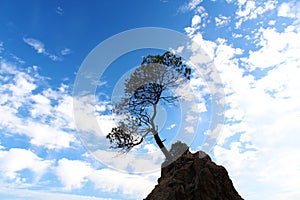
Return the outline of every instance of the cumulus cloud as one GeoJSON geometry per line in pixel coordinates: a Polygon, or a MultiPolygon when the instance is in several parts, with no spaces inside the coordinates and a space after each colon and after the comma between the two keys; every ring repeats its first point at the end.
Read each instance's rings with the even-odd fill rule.
{"type": "Polygon", "coordinates": [[[1,95],[0,100],[0,110],[3,115],[0,116],[1,129],[9,135],[15,134],[18,135],[24,135],[30,139],[30,143],[33,145],[45,147],[51,149],[70,148],[70,143],[75,142],[75,138],[73,134],[74,128],[72,113],[72,101],[70,101],[70,97],[66,92],[62,92],[58,90],[44,89],[38,94],[32,93],[38,88],[42,87],[38,85],[38,81],[43,79],[38,75],[36,67],[29,67],[27,73],[16,69],[16,67],[9,63],[1,61],[0,71],[2,88],[0,90],[1,95]]]}
{"type": "Polygon", "coordinates": [[[65,158],[64,158],[60,160],[59,159],[57,170],[56,168],[56,173],[59,179],[62,183],[64,186],[65,190],[69,190],[81,188],[83,187],[83,183],[88,181],[86,178],[91,174],[93,169],[91,168],[90,164],[83,161],[75,160],[69,160],[65,158]]]}
{"type": "Polygon", "coordinates": [[[201,4],[203,0],[191,0],[191,1],[180,7],[180,9],[183,13],[184,12],[190,11],[195,9],[201,4]]]}
{"type": "Polygon", "coordinates": [[[3,150],[0,151],[0,173],[3,175],[1,176],[10,179],[8,180],[19,182],[17,181],[27,182],[26,178],[20,176],[19,172],[26,169],[32,171],[35,175],[35,181],[38,181],[50,166],[52,162],[52,161],[43,160],[43,159],[39,157],[31,151],[25,149],[13,148],[7,151],[3,150]]]}
{"type": "MultiPolygon", "coordinates": [[[[36,66],[30,67],[26,69],[26,73],[15,66],[2,60],[0,71],[2,87],[0,89],[1,94],[0,99],[0,118],[1,130],[5,132],[7,137],[12,137],[25,136],[33,148],[39,147],[48,151],[52,149],[58,151],[62,149],[66,150],[76,143],[74,133],[75,126],[73,116],[73,99],[69,94],[68,86],[62,84],[58,89],[45,88],[39,84],[39,80],[43,80],[43,77],[39,76],[36,66]],[[39,88],[39,93],[33,92],[39,88]]],[[[60,182],[65,193],[84,188],[88,182],[93,189],[109,193],[119,191],[123,194],[135,198],[141,198],[150,192],[155,181],[159,174],[135,175],[131,175],[114,171],[109,169],[98,169],[89,162],[81,160],[74,160],[67,158],[62,158],[58,160],[56,165],[55,160],[45,160],[32,151],[19,148],[13,148],[6,150],[6,146],[1,146],[0,151],[0,165],[1,181],[9,180],[14,182],[22,187],[28,187],[31,185],[39,184],[45,174],[49,173],[55,176],[60,182]],[[26,177],[32,174],[35,179],[33,182],[26,177]],[[26,174],[28,169],[30,174],[26,174]]],[[[150,171],[156,171],[160,166],[159,164],[163,157],[159,151],[153,151],[157,148],[148,144],[143,148],[152,154],[145,158],[144,155],[139,156],[133,155],[129,155],[128,161],[133,172],[144,168],[145,164],[148,166],[150,171]]],[[[99,115],[109,107],[106,101],[98,104],[97,110],[98,114],[94,115],[97,125],[104,131],[108,131],[113,124],[109,125],[109,122],[113,122],[109,116],[99,115]]],[[[120,157],[116,159],[106,151],[98,151],[102,156],[104,163],[115,162],[116,165],[121,166],[124,162],[124,158],[120,157]]],[[[35,193],[25,189],[18,191],[21,198],[26,190],[30,194],[43,195],[43,191],[35,193]]],[[[45,193],[47,197],[56,197],[63,198],[62,194],[52,194],[45,193]]],[[[76,199],[84,198],[84,197],[68,195],[64,196],[76,199]]],[[[90,108],[94,111],[92,104],[90,108]]],[[[88,99],[86,102],[92,103],[88,99]]],[[[122,170],[127,170],[127,166],[122,170]]]]}
{"type": "Polygon", "coordinates": [[[225,16],[221,15],[217,16],[219,17],[215,17],[215,20],[216,26],[222,26],[228,24],[230,21],[230,17],[225,16]]]}
{"type": "Polygon", "coordinates": [[[299,9],[300,7],[300,3],[296,1],[291,1],[287,2],[283,2],[278,8],[278,16],[282,17],[295,18],[297,23],[299,22],[300,18],[300,13],[299,9]]]}
{"type": "Polygon", "coordinates": [[[112,200],[109,198],[99,198],[92,196],[82,195],[68,194],[64,193],[52,192],[41,190],[31,190],[27,189],[13,188],[1,187],[0,190],[1,195],[5,196],[8,199],[17,199],[15,198],[22,199],[41,200],[41,199],[46,200],[54,200],[52,199],[59,200],[67,200],[65,199],[72,200],[112,200]]]}
{"type": "Polygon", "coordinates": [[[115,192],[120,191],[125,195],[131,196],[131,197],[135,198],[139,198],[139,199],[144,197],[149,193],[150,193],[153,188],[153,179],[157,179],[152,177],[144,175],[144,176],[126,174],[114,170],[108,169],[99,169],[101,170],[96,170],[94,174],[89,177],[90,179],[94,184],[96,188],[106,192],[115,192]]]}
{"type": "Polygon", "coordinates": [[[184,29],[186,33],[190,35],[193,34],[194,34],[194,32],[200,28],[201,18],[199,15],[194,15],[192,19],[192,23],[191,27],[187,27],[184,29]]]}
{"type": "Polygon", "coordinates": [[[124,173],[119,172],[108,168],[100,169],[96,169],[92,167],[89,163],[83,161],[77,160],[69,160],[65,158],[59,160],[58,165],[56,169],[57,174],[61,182],[66,190],[77,189],[81,189],[88,180],[93,184],[95,189],[100,190],[104,192],[111,193],[115,193],[118,191],[125,195],[131,196],[133,198],[141,198],[146,196],[151,190],[153,186],[153,179],[156,178],[157,174],[153,175],[132,175],[124,173]]]}
{"type": "Polygon", "coordinates": [[[278,16],[293,18],[294,22],[282,26],[280,30],[274,27],[274,22],[270,23],[273,19],[266,19],[270,27],[254,27],[250,31],[243,30],[243,35],[250,32],[254,37],[243,38],[242,35],[234,35],[238,38],[249,40],[255,43],[257,48],[251,48],[244,46],[235,47],[228,38],[209,41],[203,38],[202,34],[197,31],[190,36],[199,42],[213,59],[223,83],[226,96],[225,124],[217,126],[216,128],[205,133],[213,137],[218,137],[217,144],[213,151],[213,155],[218,162],[226,167],[237,189],[244,198],[249,199],[271,198],[276,199],[297,199],[300,195],[297,187],[300,183],[299,159],[292,155],[299,155],[299,148],[297,143],[300,139],[298,134],[300,127],[298,122],[300,114],[299,93],[300,87],[299,80],[300,72],[299,64],[300,56],[296,52],[300,51],[298,42],[300,37],[299,27],[297,23],[297,12],[293,9],[294,1],[287,3],[278,4],[274,1],[268,1],[261,4],[251,1],[239,1],[236,21],[241,24],[246,21],[254,20],[260,15],[278,7],[278,16]],[[287,181],[286,177],[290,177],[287,181]]]}
{"type": "Polygon", "coordinates": [[[276,7],[277,1],[271,0],[266,1],[262,2],[255,1],[251,0],[247,1],[241,0],[243,1],[238,1],[238,7],[239,7],[236,12],[236,19],[240,19],[236,22],[236,26],[237,30],[245,21],[256,19],[257,17],[262,15],[268,11],[274,10],[276,7]]]}

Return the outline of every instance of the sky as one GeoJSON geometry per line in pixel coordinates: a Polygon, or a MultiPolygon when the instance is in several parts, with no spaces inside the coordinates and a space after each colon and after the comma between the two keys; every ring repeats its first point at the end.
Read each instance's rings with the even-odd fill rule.
{"type": "MultiPolygon", "coordinates": [[[[193,105],[180,102],[179,107],[171,108],[161,104],[157,122],[168,147],[179,138],[187,142],[193,152],[204,148],[217,164],[225,166],[236,189],[243,198],[251,200],[268,199],[300,199],[300,150],[299,146],[300,116],[300,1],[256,0],[202,0],[180,1],[173,0],[133,1],[114,0],[110,1],[11,1],[1,0],[0,5],[0,196],[2,200],[21,199],[96,199],[143,199],[154,187],[160,174],[159,167],[163,157],[151,138],[127,155],[117,156],[109,150],[107,143],[98,132],[107,133],[114,124],[111,107],[121,94],[124,81],[141,62],[143,55],[160,53],[166,49],[183,56],[187,63],[194,67],[193,76],[188,87],[192,92],[193,105]],[[156,48],[140,45],[139,41],[149,41],[149,37],[156,48]],[[81,85],[88,86],[92,92],[81,95],[81,85]],[[175,37],[188,39],[189,44],[179,44],[175,37]],[[113,55],[117,55],[104,69],[102,65],[113,55]],[[110,46],[101,54],[96,54],[106,45],[110,46]],[[94,59],[96,64],[89,68],[89,60],[94,59]],[[90,84],[84,85],[82,80],[89,80],[90,84]],[[156,36],[158,29],[162,35],[156,36]],[[172,45],[164,45],[170,40],[172,45]]],[[[182,93],[188,91],[183,87],[175,91],[182,93]]]]}

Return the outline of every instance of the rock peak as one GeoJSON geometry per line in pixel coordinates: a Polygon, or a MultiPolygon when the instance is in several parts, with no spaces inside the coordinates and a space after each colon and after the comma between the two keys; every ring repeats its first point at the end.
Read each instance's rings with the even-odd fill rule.
{"type": "Polygon", "coordinates": [[[158,183],[152,191],[146,198],[145,200],[216,200],[243,200],[235,189],[226,169],[222,166],[216,165],[205,152],[201,151],[194,153],[188,151],[181,156],[174,162],[164,167],[162,167],[161,176],[158,180],[158,183]]]}

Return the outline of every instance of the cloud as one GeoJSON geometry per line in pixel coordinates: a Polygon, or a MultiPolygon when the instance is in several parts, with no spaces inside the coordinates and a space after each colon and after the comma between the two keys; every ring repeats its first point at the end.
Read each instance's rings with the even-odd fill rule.
{"type": "MultiPolygon", "coordinates": [[[[52,150],[59,152],[64,152],[71,148],[76,149],[77,142],[74,135],[75,126],[73,116],[73,98],[69,94],[69,90],[66,85],[62,85],[57,89],[45,88],[41,83],[44,77],[40,77],[37,71],[38,67],[35,66],[25,69],[26,73],[15,66],[2,60],[0,71],[1,80],[0,97],[0,118],[1,130],[9,137],[20,138],[17,136],[23,136],[27,138],[29,143],[33,149],[39,149],[39,154],[44,155],[42,152],[52,150]],[[38,93],[34,92],[38,88],[38,93]]],[[[135,175],[131,175],[114,171],[109,169],[98,169],[89,162],[82,160],[76,160],[64,157],[58,160],[56,165],[55,160],[46,160],[29,150],[18,148],[5,149],[9,147],[1,146],[0,153],[0,165],[1,181],[13,181],[16,185],[10,187],[17,186],[27,188],[33,186],[46,184],[43,179],[45,174],[49,174],[55,178],[47,180],[52,184],[56,179],[61,182],[62,188],[58,187],[55,190],[59,191],[70,192],[83,189],[88,185],[93,190],[100,190],[107,193],[116,192],[121,192],[121,194],[135,198],[141,198],[150,192],[159,174],[135,175]],[[31,181],[31,175],[36,178],[31,181]]],[[[138,156],[134,155],[129,156],[130,167],[134,171],[141,169],[145,169],[145,163],[152,171],[160,168],[159,162],[163,157],[159,151],[154,152],[146,158],[142,155],[138,156]]],[[[16,197],[23,197],[26,190],[31,195],[35,194],[39,196],[44,194],[49,198],[58,196],[58,198],[69,197],[75,199],[87,199],[88,197],[57,194],[50,194],[44,191],[36,192],[25,189],[18,190],[18,194],[7,194],[16,197]]],[[[102,155],[107,156],[103,163],[114,162],[118,165],[124,164],[124,158],[118,159],[113,159],[111,154],[106,151],[97,151],[102,155]]],[[[110,116],[102,115],[96,115],[100,128],[106,130],[102,125],[108,125],[111,120],[110,116]]],[[[98,110],[100,113],[107,109],[107,102],[100,103],[98,110]]],[[[148,145],[145,149],[150,153],[152,147],[148,145]]],[[[4,191],[4,193],[9,193],[9,191],[4,191]]]]}
{"type": "Polygon", "coordinates": [[[184,29],[186,33],[190,35],[192,34],[199,29],[200,29],[201,25],[200,27],[201,19],[202,18],[198,15],[194,15],[192,19],[192,22],[191,27],[187,27],[184,29]]]}
{"type": "Polygon", "coordinates": [[[56,9],[56,13],[61,16],[62,15],[64,14],[64,11],[62,7],[60,6],[59,5],[56,9]]]}
{"type": "Polygon", "coordinates": [[[300,7],[300,3],[296,1],[290,1],[288,2],[283,2],[278,8],[278,16],[282,17],[295,18],[297,23],[300,21],[300,13],[299,9],[300,7]]]}
{"type": "Polygon", "coordinates": [[[65,158],[59,160],[58,165],[56,171],[57,176],[64,186],[65,190],[69,190],[81,188],[83,187],[83,183],[89,181],[85,178],[87,177],[91,174],[93,170],[90,165],[91,164],[82,161],[76,160],[69,160],[65,158]]]}
{"type": "Polygon", "coordinates": [[[91,196],[84,195],[79,195],[62,193],[54,192],[39,190],[31,190],[27,189],[15,188],[1,187],[0,190],[1,198],[6,199],[24,199],[39,200],[43,199],[44,200],[54,200],[52,199],[59,200],[107,200],[111,200],[111,198],[99,198],[91,196]]]}
{"type": "MultiPolygon", "coordinates": [[[[210,130],[206,134],[218,138],[217,145],[213,150],[213,155],[217,162],[225,166],[239,193],[246,199],[297,199],[300,195],[298,188],[300,178],[300,160],[293,155],[299,154],[299,146],[296,141],[300,140],[298,133],[300,129],[299,123],[300,111],[299,95],[300,87],[299,79],[300,75],[299,60],[300,43],[298,43],[300,35],[295,9],[291,10],[293,3],[284,3],[279,6],[278,15],[293,18],[293,22],[283,25],[277,29],[270,23],[271,27],[260,27],[258,23],[248,30],[243,30],[243,35],[251,33],[254,37],[243,38],[239,36],[240,40],[249,40],[257,45],[254,49],[244,45],[235,46],[235,42],[227,38],[210,41],[204,39],[202,34],[197,31],[190,36],[201,45],[212,58],[222,80],[226,96],[225,124],[217,126],[215,130],[210,130]]],[[[255,20],[260,15],[276,8],[276,2],[268,1],[260,5],[251,1],[239,1],[240,8],[237,12],[238,16],[237,21],[255,20]]],[[[202,56],[197,49],[193,49],[195,53],[195,59],[202,56]]],[[[274,19],[266,16],[266,24],[274,19]]]]}
{"type": "Polygon", "coordinates": [[[4,47],[2,46],[4,46],[2,41],[0,41],[0,53],[2,53],[4,49],[4,47]]]}
{"type": "Polygon", "coordinates": [[[1,129],[11,136],[14,135],[23,135],[29,138],[32,145],[40,146],[51,149],[69,148],[71,143],[76,143],[75,138],[72,134],[74,130],[74,126],[72,114],[72,103],[71,98],[66,91],[46,89],[37,83],[44,78],[38,75],[36,67],[29,67],[26,72],[16,69],[16,67],[4,61],[1,61],[0,72],[2,86],[0,90],[1,95],[0,98],[0,110],[3,115],[0,115],[0,119],[1,129]],[[34,95],[34,90],[41,89],[40,93],[34,95]]]}
{"type": "Polygon", "coordinates": [[[165,129],[170,130],[176,127],[176,124],[171,124],[170,126],[165,129]]]}
{"type": "Polygon", "coordinates": [[[191,0],[191,1],[182,6],[181,6],[179,10],[183,12],[185,12],[189,11],[194,10],[201,4],[203,0],[191,0]]]}
{"type": "Polygon", "coordinates": [[[17,181],[27,182],[26,178],[22,178],[19,173],[23,170],[27,169],[31,171],[35,174],[35,181],[38,181],[50,166],[52,162],[52,161],[43,160],[43,159],[39,157],[31,151],[23,149],[15,148],[11,149],[7,151],[3,150],[0,151],[0,173],[3,175],[1,176],[10,179],[8,180],[19,182],[17,181]]]}
{"type": "Polygon", "coordinates": [[[190,126],[191,127],[185,127],[186,132],[189,133],[193,133],[191,134],[195,133],[194,127],[190,126]]]}
{"type": "Polygon", "coordinates": [[[221,15],[217,16],[219,17],[215,17],[215,20],[216,26],[222,26],[228,24],[230,21],[230,17],[225,16],[221,15]]]}
{"type": "Polygon", "coordinates": [[[262,47],[257,51],[250,50],[250,56],[246,61],[249,66],[250,70],[254,70],[258,68],[260,69],[264,69],[276,66],[286,61],[288,61],[298,57],[296,53],[299,47],[300,43],[298,39],[299,36],[294,27],[290,27],[286,28],[284,32],[280,33],[274,28],[260,28],[258,32],[258,45],[262,47]]]}
{"type": "Polygon", "coordinates": [[[27,44],[32,47],[36,50],[38,54],[42,54],[48,57],[52,60],[54,61],[58,61],[62,60],[62,58],[54,54],[50,53],[47,51],[46,51],[44,43],[43,43],[40,41],[36,39],[32,38],[23,38],[23,41],[27,44]]]}
{"type": "Polygon", "coordinates": [[[32,38],[23,38],[23,41],[27,44],[34,48],[37,52],[37,53],[42,54],[46,53],[45,52],[44,44],[40,41],[32,38]]]}
{"type": "Polygon", "coordinates": [[[236,19],[239,19],[237,23],[236,21],[236,29],[240,28],[241,25],[246,21],[255,19],[262,15],[268,11],[274,10],[276,7],[277,2],[273,0],[270,0],[262,2],[255,1],[251,0],[247,1],[241,0],[243,1],[238,1],[238,7],[239,7],[236,12],[236,19]]]}
{"type": "MultiPolygon", "coordinates": [[[[139,199],[146,197],[146,195],[150,193],[153,188],[153,184],[154,178],[148,175],[149,176],[143,175],[144,176],[136,175],[132,175],[118,172],[114,170],[108,169],[101,169],[94,171],[94,172],[89,178],[94,184],[96,188],[106,192],[113,193],[119,191],[124,195],[139,199]]],[[[154,177],[156,178],[158,174],[154,177]]]]}
{"type": "Polygon", "coordinates": [[[133,198],[140,198],[144,197],[152,190],[153,184],[153,175],[132,175],[124,173],[119,172],[108,168],[101,169],[97,169],[93,168],[90,164],[83,161],[77,160],[69,160],[65,158],[59,160],[58,165],[56,169],[57,175],[66,190],[79,189],[84,187],[84,183],[89,182],[93,183],[95,189],[100,190],[105,193],[113,193],[120,192],[125,195],[129,196],[133,198]]]}
{"type": "Polygon", "coordinates": [[[72,52],[71,51],[69,48],[66,48],[62,49],[60,53],[62,54],[60,55],[64,55],[62,56],[67,55],[68,55],[72,52]]]}

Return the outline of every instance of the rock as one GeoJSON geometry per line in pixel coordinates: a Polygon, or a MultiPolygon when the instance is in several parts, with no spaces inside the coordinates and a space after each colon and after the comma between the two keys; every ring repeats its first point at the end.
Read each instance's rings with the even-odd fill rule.
{"type": "Polygon", "coordinates": [[[193,154],[189,152],[184,154],[171,164],[162,168],[161,177],[158,179],[158,183],[149,195],[144,200],[242,200],[242,198],[235,189],[226,169],[222,166],[216,165],[206,153],[200,151],[193,154]]]}

